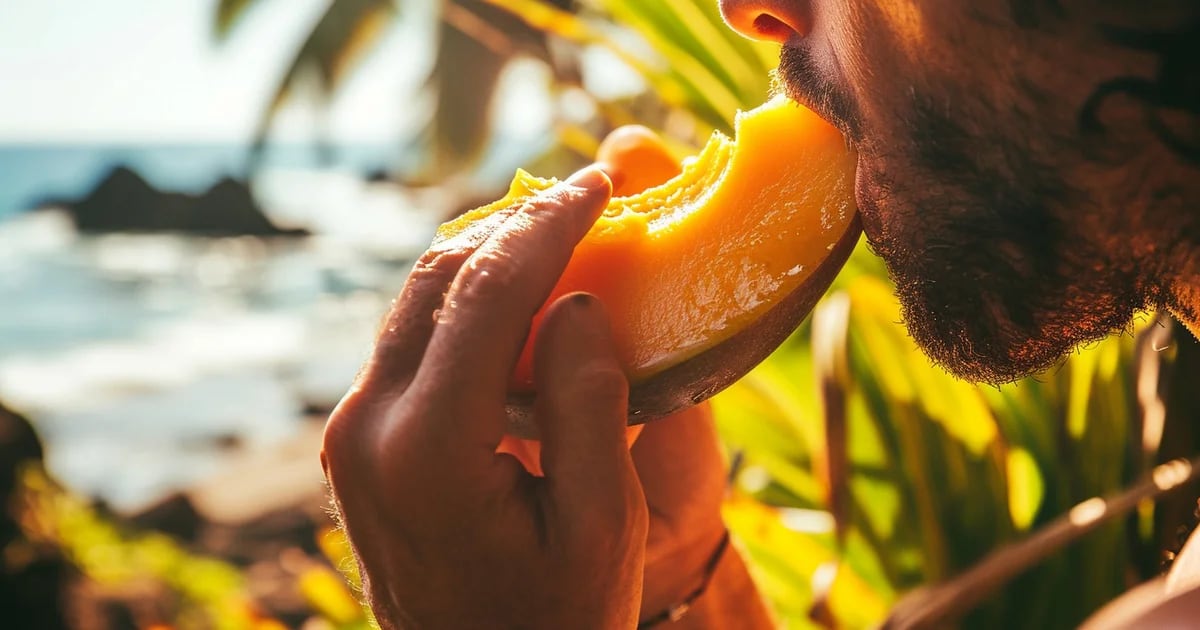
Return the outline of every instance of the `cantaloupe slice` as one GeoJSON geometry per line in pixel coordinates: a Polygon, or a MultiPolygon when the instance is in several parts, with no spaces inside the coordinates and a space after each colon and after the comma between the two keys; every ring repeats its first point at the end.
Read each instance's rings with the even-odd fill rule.
{"type": "MultiPolygon", "coordinates": [[[[836,130],[807,109],[781,98],[737,117],[736,142],[719,133],[669,181],[636,194],[613,197],[603,215],[579,245],[547,304],[570,291],[586,291],[595,295],[607,306],[618,351],[631,382],[630,419],[632,424],[695,404],[734,382],[764,358],[803,320],[845,261],[860,233],[853,200],[855,157],[836,130]]],[[[558,183],[519,171],[506,197],[472,211],[440,227],[435,244],[482,226],[486,217],[520,203],[558,183]]],[[[533,396],[531,342],[525,349],[512,377],[510,407],[516,433],[529,435],[528,409],[533,396]]],[[[530,340],[534,339],[542,312],[534,318],[530,340]]]]}

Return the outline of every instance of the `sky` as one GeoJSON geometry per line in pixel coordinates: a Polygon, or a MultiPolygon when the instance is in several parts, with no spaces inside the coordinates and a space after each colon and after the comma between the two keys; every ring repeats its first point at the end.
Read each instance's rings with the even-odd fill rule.
{"type": "MultiPolygon", "coordinates": [[[[216,0],[0,0],[0,143],[81,142],[246,142],[252,137],[260,112],[305,32],[323,10],[327,0],[261,0],[225,42],[217,42],[211,33],[216,0]]],[[[405,136],[418,122],[412,96],[430,60],[422,35],[422,12],[417,9],[398,22],[340,93],[326,123],[332,137],[340,141],[385,141],[405,136]]],[[[298,101],[283,112],[273,132],[276,139],[312,139],[319,120],[312,104],[298,101]]]]}

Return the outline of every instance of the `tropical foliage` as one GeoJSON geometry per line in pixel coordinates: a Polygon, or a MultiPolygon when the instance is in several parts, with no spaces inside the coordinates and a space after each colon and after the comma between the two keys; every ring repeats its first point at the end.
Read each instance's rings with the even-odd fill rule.
{"type": "MultiPolygon", "coordinates": [[[[1125,488],[1170,455],[1195,455],[1200,444],[1186,429],[1200,413],[1194,397],[1179,396],[1200,374],[1197,345],[1146,314],[1124,334],[1086,347],[1044,375],[997,388],[959,382],[929,362],[908,337],[882,263],[861,245],[809,321],[763,365],[714,400],[721,436],[730,454],[733,473],[725,517],[738,545],[748,554],[759,585],[787,627],[865,628],[882,623],[906,595],[930,584],[954,581],[993,550],[1012,554],[1009,542],[1036,536],[1082,501],[1125,488]]],[[[486,134],[486,116],[477,101],[459,110],[463,94],[489,92],[504,63],[523,50],[551,62],[549,42],[605,51],[645,77],[648,94],[619,102],[596,100],[598,125],[560,125],[560,140],[585,155],[608,127],[630,121],[651,122],[683,144],[698,142],[713,128],[729,128],[734,111],[754,106],[766,98],[774,50],[739,38],[722,26],[713,0],[592,0],[577,6],[533,0],[444,0],[438,58],[429,82],[441,97],[431,132],[447,163],[464,164],[486,134]]],[[[964,603],[980,602],[961,623],[965,628],[1070,627],[1135,581],[1153,575],[1180,519],[1178,505],[1143,500],[1130,515],[1092,521],[1090,532],[1068,547],[1061,536],[1015,565],[1035,567],[1013,578],[998,574],[964,603]]],[[[237,572],[228,566],[188,554],[160,536],[120,533],[38,474],[27,478],[32,532],[63,547],[85,572],[101,580],[123,580],[140,571],[176,588],[191,610],[232,627],[271,627],[248,612],[237,572]]],[[[304,72],[317,72],[325,92],[336,90],[356,58],[398,8],[389,0],[333,0],[283,77],[266,117],[276,110],[304,72]]],[[[300,588],[318,613],[334,627],[357,628],[370,622],[351,597],[352,590],[323,565],[302,577],[300,588]]],[[[216,31],[224,37],[253,0],[221,0],[216,31]]],[[[319,541],[333,567],[351,568],[337,534],[326,530],[319,541]]],[[[556,72],[563,85],[582,86],[573,70],[556,72]]]]}
{"type": "MultiPolygon", "coordinates": [[[[436,29],[434,62],[423,87],[433,100],[425,140],[431,166],[426,176],[444,176],[470,165],[478,157],[489,135],[489,114],[496,86],[504,67],[514,58],[525,54],[549,63],[559,81],[568,82],[578,73],[573,60],[551,54],[545,33],[484,0],[451,0],[436,3],[439,14],[436,29]]],[[[299,46],[264,111],[256,136],[256,154],[266,142],[272,120],[285,102],[315,78],[315,96],[327,102],[366,55],[396,24],[401,10],[413,2],[404,3],[397,0],[332,0],[299,46]]],[[[253,0],[220,0],[215,11],[214,32],[219,41],[230,37],[241,18],[261,1],[253,0]]],[[[545,5],[549,11],[565,5],[566,0],[554,0],[545,5]]]]}
{"type": "MultiPolygon", "coordinates": [[[[763,99],[774,54],[769,47],[738,37],[722,25],[715,2],[626,3],[614,0],[427,0],[435,3],[437,14],[434,60],[424,87],[433,100],[423,145],[428,153],[428,171],[408,178],[423,179],[445,177],[472,166],[490,138],[491,107],[501,73],[514,58],[530,58],[542,61],[552,75],[551,93],[568,92],[590,99],[595,116],[582,124],[560,106],[556,121],[559,143],[585,157],[593,154],[598,138],[616,126],[636,122],[662,125],[686,143],[701,139],[711,127],[730,130],[734,111],[763,99]],[[653,89],[642,96],[602,99],[584,89],[580,55],[587,49],[600,49],[641,74],[653,89]],[[644,41],[630,42],[629,29],[644,35],[644,41]]],[[[264,110],[257,134],[257,149],[266,142],[272,119],[288,99],[303,93],[327,102],[367,53],[397,25],[400,11],[410,4],[395,0],[333,0],[295,52],[264,110]],[[316,92],[301,90],[315,78],[316,92]]],[[[214,32],[219,41],[231,38],[241,18],[259,2],[255,0],[221,0],[215,9],[214,32]]]]}
{"type": "MultiPolygon", "coordinates": [[[[1143,317],[1130,333],[1083,349],[1049,373],[998,388],[962,383],[928,362],[905,333],[893,292],[869,251],[859,249],[807,326],[763,365],[715,400],[724,443],[739,456],[735,488],[725,516],[751,556],[761,583],[791,627],[869,627],[881,622],[901,595],[925,584],[950,580],[999,546],[1027,536],[1082,501],[1124,488],[1156,462],[1160,444],[1138,421],[1138,340],[1163,331],[1143,317]]],[[[1073,627],[1092,611],[1127,588],[1132,574],[1144,579],[1159,568],[1160,530],[1152,503],[1144,503],[1136,516],[1111,520],[1070,548],[1054,546],[1039,553],[1036,567],[995,594],[980,594],[985,603],[971,614],[964,627],[1073,627]]],[[[1169,421],[1186,422],[1185,410],[1178,409],[1169,421]]]]}

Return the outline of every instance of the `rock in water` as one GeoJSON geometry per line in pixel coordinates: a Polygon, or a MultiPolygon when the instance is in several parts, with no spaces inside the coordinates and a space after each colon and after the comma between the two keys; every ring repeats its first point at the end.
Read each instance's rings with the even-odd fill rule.
{"type": "Polygon", "coordinates": [[[307,231],[278,228],[265,216],[253,198],[247,185],[241,181],[226,177],[221,180],[196,200],[189,216],[192,222],[189,232],[204,234],[231,233],[241,235],[269,236],[274,235],[306,235],[307,231]]]}
{"type": "Polygon", "coordinates": [[[284,229],[275,226],[262,212],[245,183],[226,177],[200,196],[161,191],[153,187],[134,171],[122,165],[112,170],[90,194],[76,202],[63,204],[80,231],[92,233],[123,232],[177,232],[209,236],[300,236],[308,234],[307,230],[284,229]]]}

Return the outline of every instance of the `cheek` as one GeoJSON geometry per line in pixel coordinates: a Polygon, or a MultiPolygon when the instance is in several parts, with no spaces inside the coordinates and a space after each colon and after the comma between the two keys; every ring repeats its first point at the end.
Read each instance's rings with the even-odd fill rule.
{"type": "Polygon", "coordinates": [[[828,47],[836,61],[838,71],[851,89],[863,116],[876,122],[903,117],[906,102],[926,84],[925,75],[931,59],[938,59],[939,52],[933,49],[932,38],[927,37],[921,11],[914,3],[901,0],[890,0],[886,2],[846,2],[830,25],[828,47]]]}

